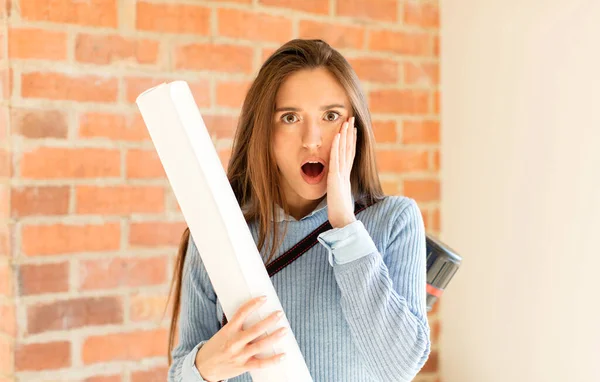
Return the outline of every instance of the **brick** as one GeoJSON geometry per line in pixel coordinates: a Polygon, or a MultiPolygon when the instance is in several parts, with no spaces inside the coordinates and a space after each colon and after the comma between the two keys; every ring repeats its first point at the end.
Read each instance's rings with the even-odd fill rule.
{"type": "Polygon", "coordinates": [[[194,5],[155,3],[151,3],[138,1],[136,11],[136,28],[140,30],[160,32],[163,33],[180,33],[202,35],[209,35],[210,31],[210,17],[211,13],[210,8],[194,5]]]}
{"type": "MultiPolygon", "coordinates": [[[[4,336],[0,336],[0,374],[13,374],[14,370],[13,356],[14,352],[13,347],[13,340],[8,338],[4,336]]],[[[13,382],[12,378],[9,382],[13,382]]]]}
{"type": "Polygon", "coordinates": [[[403,125],[402,142],[405,144],[427,144],[440,143],[440,126],[438,121],[426,120],[422,120],[418,121],[404,121],[403,125]]]}
{"type": "Polygon", "coordinates": [[[389,195],[399,195],[399,185],[397,181],[381,181],[381,183],[384,194],[389,195]]]}
{"type": "Polygon", "coordinates": [[[15,371],[38,371],[65,368],[71,366],[71,344],[67,341],[58,341],[54,342],[39,343],[25,344],[17,344],[15,351],[15,371]]]}
{"type": "Polygon", "coordinates": [[[130,302],[131,306],[130,311],[130,319],[135,322],[146,321],[152,321],[157,322],[161,320],[165,317],[170,317],[172,301],[169,302],[169,309],[165,309],[167,306],[167,295],[136,295],[131,297],[130,302]]]}
{"type": "Polygon", "coordinates": [[[433,170],[438,171],[440,170],[440,152],[441,151],[437,150],[433,152],[432,166],[433,170]]]}
{"type": "Polygon", "coordinates": [[[217,105],[218,106],[237,108],[241,108],[247,93],[252,83],[248,81],[217,81],[216,93],[217,105]]]}
{"type": "Polygon", "coordinates": [[[0,304],[0,317],[2,317],[2,320],[0,320],[0,333],[3,333],[11,337],[16,337],[16,314],[14,302],[10,302],[0,304]]]}
{"type": "MultiPolygon", "coordinates": [[[[0,142],[6,141],[8,138],[9,133],[8,130],[9,123],[9,119],[8,115],[9,115],[7,106],[0,106],[0,142]]],[[[4,78],[0,77],[0,81],[3,82],[4,78]]],[[[0,86],[0,94],[2,93],[1,84],[0,86]]]]}
{"type": "Polygon", "coordinates": [[[166,178],[165,172],[156,150],[131,149],[127,151],[126,158],[126,177],[132,179],[151,179],[166,178]]]}
{"type": "Polygon", "coordinates": [[[28,187],[16,187],[12,189],[11,208],[11,215],[14,217],[19,217],[41,215],[62,215],[68,213],[69,205],[69,186],[30,186],[28,187]]]}
{"type": "Polygon", "coordinates": [[[97,326],[113,324],[119,324],[123,322],[123,303],[120,297],[104,297],[78,298],[69,300],[55,301],[50,303],[31,306],[27,307],[27,330],[29,334],[39,333],[51,331],[57,331],[74,329],[86,326],[97,326]]]}
{"type": "Polygon", "coordinates": [[[361,0],[344,0],[342,1],[337,1],[337,7],[336,11],[337,15],[358,18],[362,18],[381,21],[393,22],[397,20],[397,0],[371,0],[367,1],[361,0]]]}
{"type": "Polygon", "coordinates": [[[418,202],[425,202],[438,201],[440,198],[440,184],[438,180],[404,180],[403,189],[404,187],[404,195],[413,198],[418,202]]]}
{"type": "Polygon", "coordinates": [[[397,83],[399,76],[399,65],[396,61],[388,59],[368,58],[352,58],[348,60],[360,79],[364,81],[380,83],[397,83]]]}
{"type": "Polygon", "coordinates": [[[0,178],[4,177],[8,178],[12,176],[12,166],[11,162],[12,158],[10,152],[4,149],[0,149],[0,178]]]}
{"type": "Polygon", "coordinates": [[[440,322],[439,318],[434,320],[430,320],[431,328],[431,338],[432,344],[438,344],[439,342],[440,328],[440,322]]]}
{"type": "Polygon", "coordinates": [[[299,26],[299,37],[309,39],[318,38],[324,40],[333,47],[339,49],[348,48],[357,49],[361,49],[364,47],[365,37],[365,29],[362,27],[353,26],[328,22],[319,22],[307,20],[301,20],[299,26]]]}
{"type": "Polygon", "coordinates": [[[20,14],[23,19],[33,21],[47,21],[51,22],[101,27],[116,27],[118,24],[118,4],[117,0],[91,0],[83,1],[61,0],[20,0],[20,14]]]}
{"type": "Polygon", "coordinates": [[[15,133],[25,137],[34,139],[45,138],[54,138],[63,139],[67,138],[68,131],[67,116],[65,111],[61,110],[43,110],[35,109],[15,108],[11,110],[11,120],[13,127],[15,133]]]}
{"type": "MultiPolygon", "coordinates": [[[[130,77],[125,79],[126,95],[127,102],[135,103],[137,97],[146,90],[165,82],[170,82],[173,80],[148,77],[130,77]]],[[[210,107],[210,84],[208,79],[200,79],[195,81],[187,81],[198,107],[210,107]]]]}
{"type": "Polygon", "coordinates": [[[370,93],[370,108],[373,113],[388,113],[399,114],[420,115],[429,113],[429,92],[421,90],[399,90],[386,89],[382,90],[375,90],[370,93]]]}
{"type": "Polygon", "coordinates": [[[435,58],[440,56],[440,40],[439,36],[434,36],[433,43],[433,48],[435,58]]]}
{"type": "Polygon", "coordinates": [[[206,114],[202,116],[202,117],[207,129],[211,135],[219,139],[233,138],[235,132],[237,128],[238,118],[232,116],[224,115],[210,114],[206,114]]]}
{"type": "Polygon", "coordinates": [[[265,48],[262,48],[261,51],[261,66],[272,54],[276,52],[277,48],[274,48],[269,47],[265,48]]]}
{"type": "Polygon", "coordinates": [[[433,112],[436,114],[440,114],[440,93],[439,91],[435,91],[433,95],[433,112]]]}
{"type": "Polygon", "coordinates": [[[108,376],[96,376],[90,377],[85,379],[84,382],[121,382],[122,380],[120,375],[112,375],[108,376]]]}
{"type": "Polygon", "coordinates": [[[70,75],[59,73],[46,72],[48,73],[35,72],[31,73],[23,73],[21,79],[21,93],[24,98],[34,98],[56,100],[66,100],[82,102],[97,102],[106,103],[117,101],[118,86],[118,79],[111,77],[104,77],[89,75],[70,75]]]}
{"type": "Polygon", "coordinates": [[[0,99],[3,100],[9,99],[12,95],[13,81],[13,74],[11,69],[0,69],[0,99]]]}
{"type": "Polygon", "coordinates": [[[259,4],[269,6],[285,8],[286,10],[293,9],[305,12],[317,14],[328,15],[329,13],[329,2],[321,0],[259,0],[259,4]]]}
{"type": "Polygon", "coordinates": [[[167,343],[167,331],[163,329],[154,330],[119,333],[102,336],[90,336],[84,340],[82,351],[83,364],[90,364],[102,362],[125,360],[137,361],[149,357],[155,357],[164,356],[167,343]]]}
{"type": "Polygon", "coordinates": [[[422,373],[437,372],[439,367],[438,355],[438,351],[432,351],[430,354],[428,359],[423,367],[420,372],[422,373]]]}
{"type": "Polygon", "coordinates": [[[149,141],[150,137],[147,129],[140,114],[139,113],[131,114],[117,114],[98,112],[87,112],[79,116],[79,127],[78,136],[84,138],[105,138],[118,141],[149,141]]]}
{"type": "Polygon", "coordinates": [[[288,18],[279,16],[274,16],[262,13],[232,9],[218,9],[218,34],[222,36],[255,41],[264,41],[284,43],[292,39],[292,20],[288,18]]]}
{"type": "Polygon", "coordinates": [[[425,171],[428,169],[428,161],[429,155],[427,151],[417,150],[382,150],[377,152],[377,162],[379,171],[386,172],[403,173],[425,171]]]}
{"type": "Polygon", "coordinates": [[[120,150],[93,148],[64,148],[40,147],[28,152],[24,153],[21,162],[21,174],[22,178],[44,179],[75,178],[95,178],[116,177],[120,176],[121,171],[120,166],[120,150]]]}
{"type": "Polygon", "coordinates": [[[131,377],[131,382],[162,382],[167,380],[168,368],[169,367],[164,366],[160,367],[156,367],[152,369],[148,370],[136,371],[132,372],[131,377]]]}
{"type": "Polygon", "coordinates": [[[76,212],[84,214],[125,215],[135,213],[159,213],[165,211],[165,194],[164,187],[160,186],[76,186],[76,212]]]}
{"type": "Polygon", "coordinates": [[[145,258],[132,257],[82,261],[80,268],[80,290],[90,290],[105,289],[121,287],[134,287],[154,285],[159,285],[167,282],[167,267],[168,263],[166,255],[157,257],[145,258]],[[105,276],[110,274],[110,278],[105,276]]]}
{"type": "Polygon", "coordinates": [[[422,217],[425,229],[428,230],[429,224],[430,226],[430,222],[428,210],[424,209],[422,209],[421,208],[420,213],[422,217]]]}
{"type": "Polygon", "coordinates": [[[10,197],[11,191],[8,184],[0,183],[0,220],[10,217],[10,212],[11,208],[10,205],[11,201],[10,197]]]}
{"type": "Polygon", "coordinates": [[[80,62],[106,65],[114,62],[125,61],[140,64],[153,64],[157,62],[159,50],[159,42],[154,40],[144,39],[127,38],[117,35],[103,35],[81,34],[77,36],[75,51],[75,59],[80,62]]]}
{"type": "Polygon", "coordinates": [[[439,6],[437,2],[421,3],[414,1],[408,1],[404,3],[404,17],[403,22],[407,25],[417,26],[423,28],[439,28],[440,24],[439,17],[439,6]]]}
{"type": "Polygon", "coordinates": [[[11,230],[7,224],[0,224],[0,257],[7,257],[11,255],[10,251],[11,249],[11,236],[10,232],[11,230]]]}
{"type": "Polygon", "coordinates": [[[152,247],[157,246],[175,246],[179,244],[181,236],[186,226],[185,222],[136,222],[130,224],[130,232],[129,243],[133,246],[148,246],[152,247]]]}
{"type": "Polygon", "coordinates": [[[376,142],[381,143],[385,143],[396,142],[397,138],[396,123],[393,121],[373,121],[373,126],[372,126],[375,137],[376,142]]]}
{"type": "Polygon", "coordinates": [[[12,297],[14,292],[13,283],[13,272],[12,267],[10,263],[6,261],[0,261],[0,296],[5,296],[12,297]]]}
{"type": "Polygon", "coordinates": [[[218,155],[220,159],[223,169],[226,171],[228,167],[228,164],[230,160],[232,152],[231,149],[221,149],[219,150],[218,151],[218,155]]]}
{"type": "Polygon", "coordinates": [[[59,262],[61,263],[37,264],[24,264],[19,267],[19,295],[23,296],[53,293],[67,292],[69,289],[69,262],[59,262]]]}
{"type": "Polygon", "coordinates": [[[420,32],[398,32],[386,30],[376,30],[370,32],[368,48],[375,51],[384,51],[396,53],[404,55],[421,56],[429,56],[433,55],[433,48],[432,39],[429,34],[420,32]]]}
{"type": "Polygon", "coordinates": [[[404,83],[410,85],[423,85],[430,86],[439,84],[439,65],[436,63],[425,63],[417,64],[409,62],[405,62],[403,67],[404,69],[404,83]]]}
{"type": "Polygon", "coordinates": [[[220,72],[239,72],[251,74],[253,69],[253,48],[245,46],[223,45],[199,44],[189,44],[176,47],[175,52],[175,69],[198,70],[208,70],[220,72]]]}
{"type": "Polygon", "coordinates": [[[74,225],[65,224],[45,225],[25,225],[22,230],[22,251],[27,256],[60,254],[80,252],[94,252],[113,251],[119,249],[120,245],[120,225],[117,223],[108,223],[104,224],[74,225]]]}
{"type": "Polygon", "coordinates": [[[59,60],[66,60],[67,56],[67,34],[63,32],[50,31],[37,28],[10,28],[9,33],[8,52],[10,59],[36,59],[59,60]]]}

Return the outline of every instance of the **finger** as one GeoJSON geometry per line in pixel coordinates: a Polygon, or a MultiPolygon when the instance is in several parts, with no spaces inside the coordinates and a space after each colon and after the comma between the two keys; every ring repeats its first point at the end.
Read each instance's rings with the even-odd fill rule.
{"type": "Polygon", "coordinates": [[[346,151],[346,157],[345,157],[347,169],[348,173],[350,171],[352,163],[352,158],[354,139],[355,128],[354,127],[355,118],[353,117],[352,117],[349,123],[347,130],[348,130],[347,134],[346,151]]]}
{"type": "Polygon", "coordinates": [[[347,140],[348,122],[345,122],[342,127],[342,130],[340,138],[339,147],[339,156],[338,160],[339,166],[339,171],[343,173],[345,171],[346,167],[346,148],[347,140]]]}
{"type": "Polygon", "coordinates": [[[238,309],[234,315],[231,320],[226,326],[229,325],[236,331],[242,328],[243,324],[246,320],[255,310],[266,302],[267,299],[261,300],[261,296],[249,300],[245,303],[238,309]]]}
{"type": "Polygon", "coordinates": [[[349,168],[350,160],[350,155],[352,155],[352,144],[354,141],[354,136],[353,138],[354,130],[354,117],[352,117],[348,123],[348,127],[346,128],[347,132],[346,141],[346,148],[345,146],[346,155],[344,158],[349,168]]]}
{"type": "Polygon", "coordinates": [[[338,157],[339,147],[340,133],[337,133],[333,141],[330,156],[329,167],[329,171],[330,173],[334,173],[339,171],[339,166],[338,157]]]}
{"type": "Polygon", "coordinates": [[[243,366],[248,370],[252,370],[264,368],[278,364],[282,360],[286,353],[281,353],[271,357],[265,358],[261,358],[253,357],[243,366]]]}
{"type": "Polygon", "coordinates": [[[283,312],[277,311],[272,313],[264,319],[254,325],[246,330],[241,331],[238,339],[242,344],[247,344],[254,340],[265,332],[279,321],[283,316],[283,312]],[[277,314],[282,313],[279,315],[277,314]]]}
{"type": "Polygon", "coordinates": [[[248,345],[241,354],[243,360],[244,359],[249,358],[269,349],[273,345],[280,341],[288,332],[287,327],[282,327],[265,337],[260,339],[253,343],[248,345]]]}
{"type": "Polygon", "coordinates": [[[354,142],[352,146],[352,156],[351,163],[353,163],[356,155],[356,151],[357,141],[358,130],[357,127],[355,127],[353,128],[354,132],[354,142]]]}

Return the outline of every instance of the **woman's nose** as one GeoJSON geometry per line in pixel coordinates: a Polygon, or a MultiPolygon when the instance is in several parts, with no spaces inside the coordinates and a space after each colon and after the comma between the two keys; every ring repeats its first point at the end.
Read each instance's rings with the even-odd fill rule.
{"type": "Polygon", "coordinates": [[[317,122],[312,121],[308,121],[305,127],[303,135],[303,147],[310,149],[314,149],[319,148],[322,144],[322,137],[321,128],[317,122]]]}

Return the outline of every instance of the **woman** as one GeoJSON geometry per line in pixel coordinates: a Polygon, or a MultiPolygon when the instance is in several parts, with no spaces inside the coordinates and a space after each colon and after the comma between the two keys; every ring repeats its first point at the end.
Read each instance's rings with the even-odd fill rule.
{"type": "MultiPolygon", "coordinates": [[[[422,367],[430,352],[430,330],[426,314],[425,285],[425,233],[421,214],[415,200],[399,196],[383,196],[377,172],[370,115],[356,75],[346,60],[326,43],[319,40],[293,40],[282,46],[264,63],[247,94],[239,121],[228,171],[228,178],[265,263],[271,262],[327,220],[333,228],[319,235],[319,243],[271,279],[314,381],[411,381],[422,367]],[[354,201],[360,201],[371,206],[354,215],[354,201]]],[[[220,320],[223,312],[194,243],[187,229],[183,236],[174,278],[175,299],[169,349],[173,349],[169,381],[252,381],[247,371],[277,363],[282,355],[261,359],[254,357],[286,335],[283,328],[257,340],[263,332],[276,325],[278,318],[275,313],[250,328],[242,331],[242,323],[262,302],[258,299],[249,300],[223,327],[220,320]],[[177,326],[179,343],[173,350],[177,326]]]]}

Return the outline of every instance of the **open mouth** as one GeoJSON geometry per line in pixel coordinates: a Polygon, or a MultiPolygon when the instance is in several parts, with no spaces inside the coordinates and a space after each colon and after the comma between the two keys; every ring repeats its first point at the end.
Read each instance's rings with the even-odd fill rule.
{"type": "Polygon", "coordinates": [[[311,178],[315,178],[319,177],[322,173],[324,169],[324,165],[321,163],[315,163],[307,162],[309,163],[305,163],[302,167],[302,170],[304,174],[311,178]]]}

